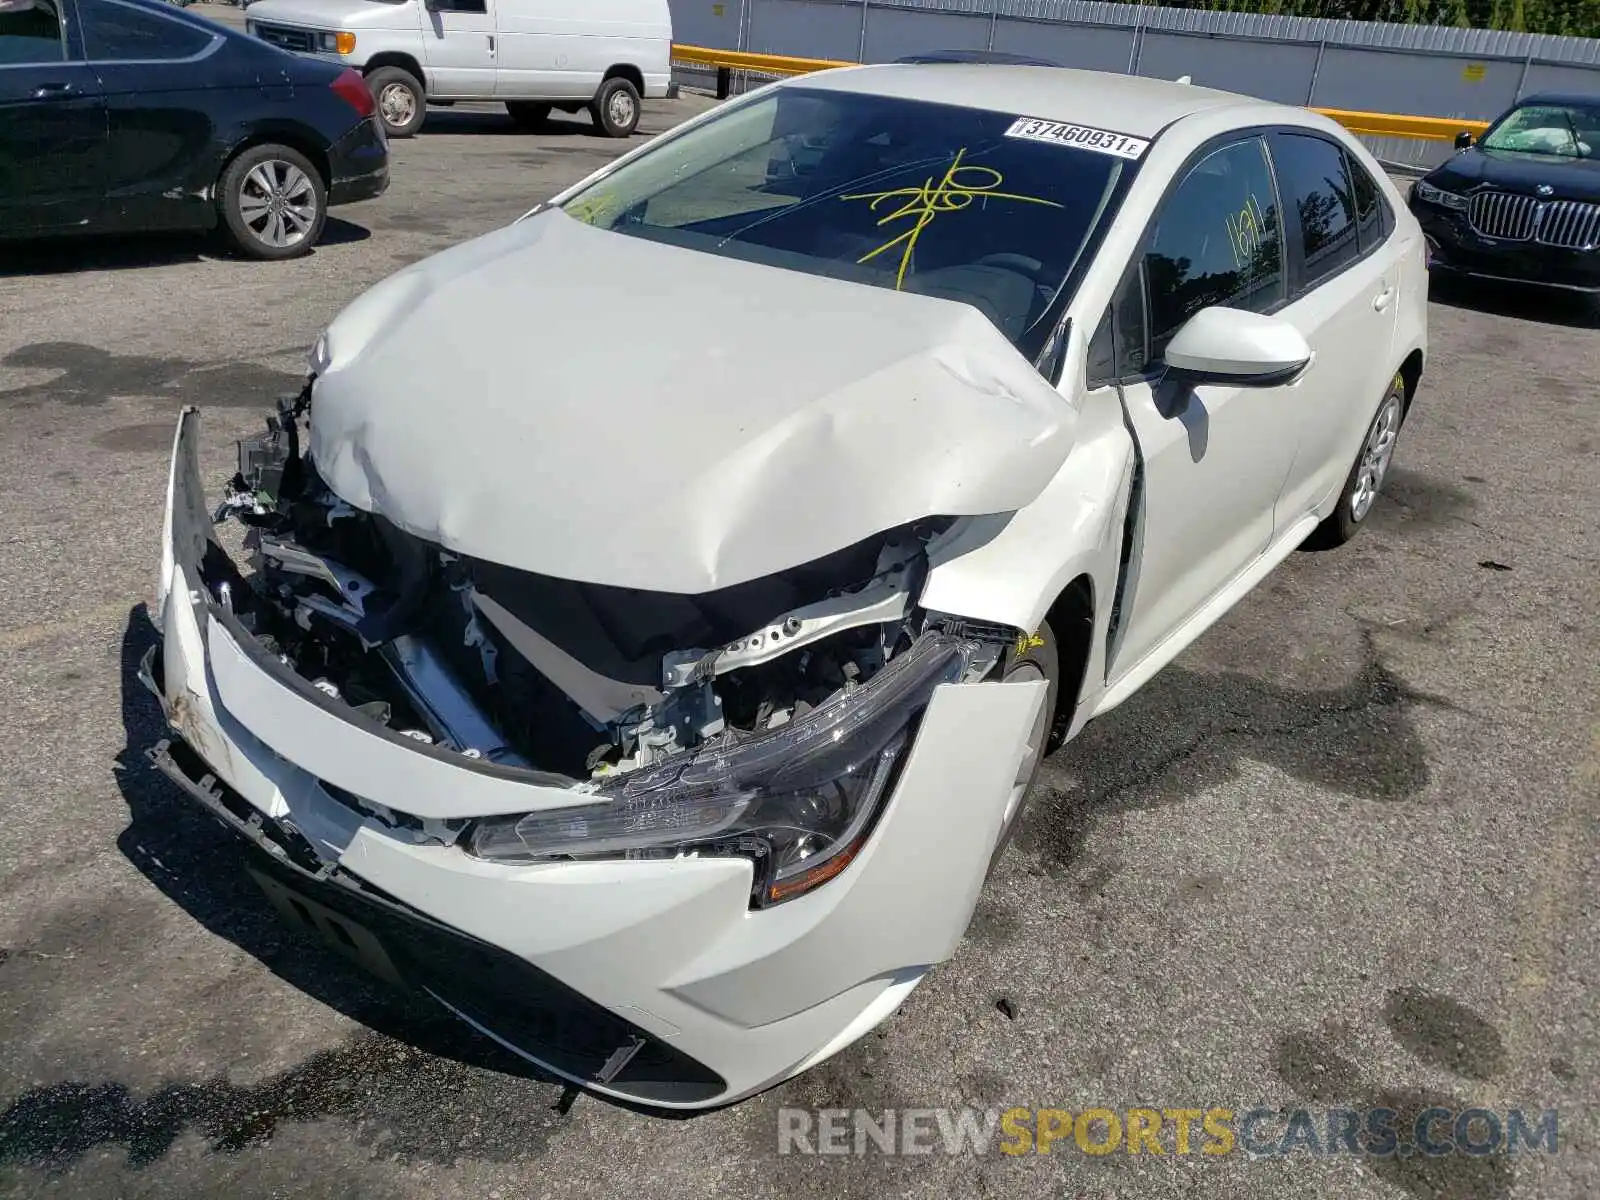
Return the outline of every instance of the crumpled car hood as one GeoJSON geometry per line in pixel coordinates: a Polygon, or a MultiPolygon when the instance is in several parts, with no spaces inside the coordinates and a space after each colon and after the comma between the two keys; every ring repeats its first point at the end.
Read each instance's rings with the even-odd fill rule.
{"type": "Polygon", "coordinates": [[[1007,513],[1037,497],[1070,450],[1076,413],[987,319],[967,305],[729,259],[597,229],[551,209],[407,268],[361,296],[330,326],[312,411],[311,452],[324,481],[344,500],[455,552],[520,569],[589,583],[694,594],[776,573],[918,518],[1007,513]]]}

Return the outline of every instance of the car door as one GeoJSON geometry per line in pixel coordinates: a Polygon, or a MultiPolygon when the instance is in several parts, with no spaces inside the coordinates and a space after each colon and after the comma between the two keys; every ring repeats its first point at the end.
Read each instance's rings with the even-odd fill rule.
{"type": "Polygon", "coordinates": [[[498,60],[497,34],[493,0],[428,0],[423,29],[424,55],[430,78],[430,96],[449,98],[487,98],[495,95],[498,60]]]}
{"type": "Polygon", "coordinates": [[[107,127],[105,107],[97,78],[69,44],[70,8],[64,21],[62,6],[71,0],[35,0],[27,10],[13,4],[0,13],[0,234],[42,234],[74,228],[92,222],[99,213],[104,182],[107,127]]]}
{"type": "Polygon", "coordinates": [[[98,76],[106,101],[109,133],[104,221],[119,227],[143,229],[182,228],[208,221],[210,205],[203,192],[215,180],[216,112],[237,101],[230,93],[235,87],[253,93],[258,87],[253,71],[231,79],[219,58],[225,38],[199,23],[118,0],[78,0],[86,56],[98,76]]]}
{"type": "Polygon", "coordinates": [[[1236,135],[1210,144],[1193,158],[1163,200],[1111,308],[1116,376],[1141,461],[1134,539],[1119,605],[1108,679],[1112,681],[1148,657],[1265,552],[1273,538],[1277,500],[1298,445],[1297,382],[1276,387],[1183,386],[1163,377],[1162,352],[1178,328],[1204,307],[1225,306],[1263,313],[1276,313],[1287,301],[1287,282],[1280,206],[1263,135],[1236,135]]]}
{"type": "Polygon", "coordinates": [[[1292,301],[1282,314],[1301,331],[1324,369],[1308,371],[1296,401],[1301,433],[1300,451],[1285,483],[1278,514],[1279,530],[1286,530],[1344,485],[1363,435],[1396,368],[1392,350],[1398,312],[1399,262],[1388,249],[1382,197],[1370,175],[1332,138],[1310,130],[1279,129],[1270,134],[1269,145],[1288,220],[1286,231],[1292,301]]]}

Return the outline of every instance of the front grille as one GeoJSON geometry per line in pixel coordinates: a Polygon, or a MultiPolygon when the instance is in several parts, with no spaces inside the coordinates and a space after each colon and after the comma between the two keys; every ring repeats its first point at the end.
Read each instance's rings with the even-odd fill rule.
{"type": "Polygon", "coordinates": [[[1536,241],[1541,244],[1564,249],[1587,250],[1600,245],[1600,204],[1571,200],[1541,201],[1529,196],[1491,190],[1476,193],[1469,199],[1468,218],[1473,229],[1484,236],[1509,241],[1536,241]]]}
{"type": "Polygon", "coordinates": [[[257,23],[255,27],[256,35],[259,39],[288,50],[296,52],[308,52],[314,48],[314,35],[312,31],[285,26],[257,23]]]}
{"type": "Polygon", "coordinates": [[[1564,200],[1544,203],[1536,239],[1541,243],[1567,249],[1586,250],[1595,248],[1600,242],[1600,204],[1564,200]]]}
{"type": "Polygon", "coordinates": [[[1468,212],[1469,222],[1475,231],[1485,236],[1499,239],[1520,241],[1529,240],[1533,235],[1539,203],[1532,197],[1494,191],[1485,191],[1474,194],[1470,199],[1468,212]]]}

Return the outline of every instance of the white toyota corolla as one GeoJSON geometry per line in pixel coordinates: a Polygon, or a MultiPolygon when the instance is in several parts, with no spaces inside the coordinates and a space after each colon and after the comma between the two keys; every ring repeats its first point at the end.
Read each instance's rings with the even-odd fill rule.
{"type": "Polygon", "coordinates": [[[1318,114],[1176,83],[1040,67],[938,64],[846,68],[762,88],[658,137],[508,226],[402,270],[353,302],[317,341],[305,390],[240,447],[238,475],[208,500],[197,466],[196,411],[184,411],[176,434],[158,600],[162,645],[142,669],[174,732],[150,753],[161,769],[248,843],[251,868],[281,911],[569,1081],[646,1105],[699,1108],[748,1095],[824,1060],[885,1019],[958,944],[1047,750],[1122,702],[1307,539],[1341,543],[1368,518],[1424,366],[1427,286],[1420,229],[1362,144],[1318,114]],[[215,524],[243,521],[248,563],[224,552],[215,524]]]}

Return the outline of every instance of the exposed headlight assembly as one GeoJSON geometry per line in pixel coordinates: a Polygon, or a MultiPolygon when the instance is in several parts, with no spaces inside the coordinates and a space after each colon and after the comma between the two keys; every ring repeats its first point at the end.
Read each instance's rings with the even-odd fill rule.
{"type": "Polygon", "coordinates": [[[320,32],[316,33],[318,49],[324,52],[337,53],[341,55],[348,55],[354,52],[357,40],[354,32],[344,31],[320,32]]]}
{"type": "Polygon", "coordinates": [[[684,855],[749,857],[756,865],[752,904],[762,908],[806,893],[842,872],[864,846],[918,718],[938,685],[961,680],[978,649],[977,644],[942,634],[928,634],[891,661],[866,684],[836,694],[829,701],[773,730],[738,740],[722,737],[678,758],[600,786],[601,803],[478,822],[465,842],[470,852],[487,860],[520,862],[582,858],[660,858],[684,855]]]}
{"type": "Polygon", "coordinates": [[[1468,200],[1466,196],[1447,191],[1423,180],[1418,180],[1414,186],[1415,194],[1420,201],[1456,211],[1465,211],[1468,206],[1468,200]]]}
{"type": "Polygon", "coordinates": [[[318,375],[324,374],[331,363],[331,351],[328,338],[328,334],[325,329],[317,339],[307,356],[307,365],[311,374],[318,375]]]}

